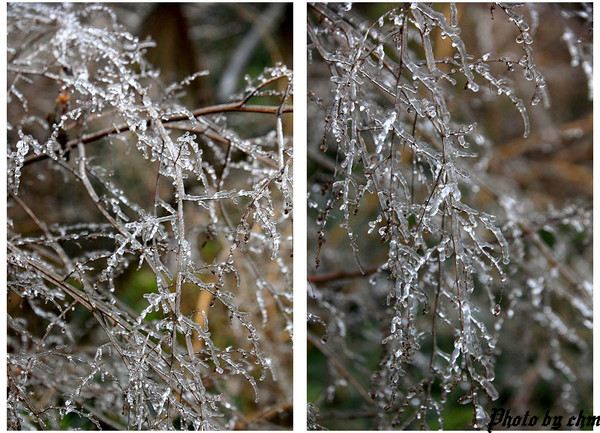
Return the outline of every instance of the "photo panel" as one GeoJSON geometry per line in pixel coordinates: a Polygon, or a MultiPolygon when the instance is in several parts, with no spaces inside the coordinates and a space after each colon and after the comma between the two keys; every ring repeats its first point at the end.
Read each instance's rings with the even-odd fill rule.
{"type": "Polygon", "coordinates": [[[293,407],[292,380],[292,168],[293,162],[292,3],[213,3],[126,3],[112,4],[10,3],[7,7],[7,214],[7,423],[10,430],[291,430],[293,407]]]}
{"type": "Polygon", "coordinates": [[[592,150],[592,4],[312,3],[308,5],[307,44],[308,80],[307,132],[308,226],[308,286],[308,429],[359,430],[517,429],[588,428],[592,411],[592,150]]]}

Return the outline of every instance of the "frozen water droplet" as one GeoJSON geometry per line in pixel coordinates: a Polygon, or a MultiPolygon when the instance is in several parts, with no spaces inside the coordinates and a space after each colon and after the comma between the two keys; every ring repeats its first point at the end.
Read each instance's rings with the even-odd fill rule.
{"type": "Polygon", "coordinates": [[[498,304],[496,304],[493,309],[493,315],[497,317],[498,316],[501,314],[501,306],[498,304]]]}

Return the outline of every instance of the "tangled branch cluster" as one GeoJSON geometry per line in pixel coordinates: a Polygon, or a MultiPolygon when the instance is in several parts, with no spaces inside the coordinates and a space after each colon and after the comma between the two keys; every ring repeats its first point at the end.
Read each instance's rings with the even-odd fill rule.
{"type": "Polygon", "coordinates": [[[140,41],[119,24],[110,8],[98,6],[11,4],[8,9],[9,128],[8,133],[9,198],[8,287],[12,301],[8,319],[8,418],[10,428],[58,429],[66,415],[75,414],[91,427],[119,429],[206,429],[252,427],[233,397],[249,384],[262,408],[291,399],[288,366],[291,356],[292,296],[291,279],[292,143],[284,125],[292,95],[292,72],[283,65],[275,65],[249,81],[246,89],[227,103],[190,110],[178,101],[189,83],[207,73],[201,72],[169,87],[160,82],[160,73],[143,58],[152,41],[140,41]],[[129,275],[151,272],[143,309],[137,311],[127,299],[129,275]],[[269,381],[280,392],[273,398],[261,401],[261,385],[269,381]],[[147,182],[150,196],[134,189],[137,182],[147,182]],[[217,250],[213,255],[202,254],[207,246],[217,250]],[[37,201],[55,207],[44,210],[37,201]]]}
{"type": "MultiPolygon", "coordinates": [[[[505,98],[521,117],[523,138],[532,133],[529,111],[538,103],[550,108],[548,86],[534,54],[537,8],[502,3],[485,12],[487,20],[505,20],[512,26],[520,57],[500,56],[491,52],[475,55],[459,24],[459,8],[451,3],[444,12],[422,3],[392,5],[376,19],[369,20],[350,4],[314,4],[309,7],[308,39],[309,71],[309,124],[324,125],[309,137],[309,157],[313,167],[309,197],[309,236],[317,255],[309,267],[309,342],[327,358],[329,385],[308,410],[312,428],[320,428],[318,412],[350,389],[363,401],[364,415],[377,428],[444,428],[446,405],[457,403],[472,406],[472,427],[483,428],[489,422],[488,407],[515,381],[521,381],[529,362],[544,371],[545,378],[560,395],[558,408],[568,411],[586,396],[586,380],[591,378],[591,201],[556,209],[536,205],[525,189],[492,171],[496,145],[476,123],[478,110],[494,100],[505,98]],[[496,360],[507,352],[513,359],[499,380],[496,376],[496,360]],[[371,367],[364,348],[381,351],[377,366],[371,367]],[[530,327],[530,350],[516,327],[530,327]],[[572,269],[572,253],[587,257],[572,269]],[[359,276],[369,277],[366,284],[347,282],[359,276]],[[358,379],[374,370],[369,385],[358,379]],[[518,82],[529,84],[526,97],[518,82]],[[575,238],[583,239],[585,255],[575,238]],[[355,271],[347,271],[353,261],[355,271]]],[[[572,56],[572,67],[581,65],[591,85],[591,39],[577,39],[571,29],[574,16],[591,27],[591,6],[585,5],[562,11],[565,44],[572,56]]]]}

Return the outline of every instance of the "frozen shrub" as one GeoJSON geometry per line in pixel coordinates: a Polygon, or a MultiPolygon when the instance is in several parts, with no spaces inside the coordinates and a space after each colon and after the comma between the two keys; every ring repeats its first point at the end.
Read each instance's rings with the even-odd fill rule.
{"type": "Polygon", "coordinates": [[[12,429],[56,429],[72,427],[107,429],[220,429],[268,427],[275,418],[260,415],[288,411],[292,400],[290,380],[292,305],[291,270],[291,191],[292,143],[285,124],[291,112],[292,72],[280,63],[247,77],[247,87],[220,104],[190,108],[182,102],[191,84],[209,74],[201,71],[176,84],[162,83],[160,71],[144,59],[153,42],[133,36],[108,6],[11,4],[8,8],[8,278],[9,300],[8,333],[8,424],[12,429]]]}
{"type": "Polygon", "coordinates": [[[522,415],[526,409],[551,409],[563,414],[590,407],[592,306],[591,271],[591,105],[592,5],[471,5],[404,3],[387,5],[315,4],[309,6],[308,43],[309,73],[309,124],[322,126],[309,129],[309,251],[315,252],[309,263],[309,341],[313,350],[309,387],[314,383],[309,411],[312,428],[449,428],[486,428],[492,406],[509,406],[522,415]],[[541,388],[558,397],[532,408],[541,388]],[[539,39],[561,54],[538,51],[539,39]],[[448,411],[471,420],[470,425],[460,424],[448,411]],[[568,73],[576,77],[566,85],[561,79],[568,73]]]}

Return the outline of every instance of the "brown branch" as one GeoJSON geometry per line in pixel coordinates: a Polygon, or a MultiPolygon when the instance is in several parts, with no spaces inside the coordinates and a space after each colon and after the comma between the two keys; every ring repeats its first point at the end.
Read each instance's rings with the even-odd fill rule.
{"type": "Polygon", "coordinates": [[[356,271],[336,271],[328,273],[322,274],[314,274],[308,276],[308,281],[316,285],[323,284],[333,281],[347,279],[366,277],[371,275],[377,272],[380,266],[375,266],[365,269],[363,273],[360,270],[356,271]]]}
{"type": "MultiPolygon", "coordinates": [[[[203,135],[216,142],[230,149],[231,141],[216,132],[212,130],[208,127],[197,127],[189,125],[175,124],[165,124],[165,129],[173,129],[178,130],[187,131],[198,134],[203,135]]],[[[255,158],[265,164],[270,166],[274,168],[278,168],[278,164],[274,160],[264,156],[256,155],[255,158]]]]}
{"type": "Polygon", "coordinates": [[[234,430],[247,430],[254,424],[261,422],[269,422],[276,423],[278,417],[285,413],[291,416],[293,408],[293,404],[290,402],[285,402],[274,407],[270,407],[254,416],[244,420],[240,420],[234,425],[234,430]]]}
{"type": "MultiPolygon", "coordinates": [[[[243,102],[237,102],[215,105],[198,109],[192,112],[194,117],[199,117],[213,114],[229,112],[241,112],[265,114],[292,113],[294,109],[288,105],[282,107],[276,106],[244,105],[243,102]]],[[[75,147],[80,143],[87,144],[102,139],[108,136],[118,134],[131,130],[128,124],[124,123],[116,126],[103,129],[93,133],[83,135],[79,138],[73,139],[66,143],[66,151],[75,147]]],[[[189,120],[188,114],[177,114],[169,116],[162,120],[162,124],[167,123],[189,120]]],[[[49,158],[47,154],[29,156],[24,162],[24,166],[49,158]]],[[[146,121],[147,126],[150,121],[146,121]]]]}
{"type": "MultiPolygon", "coordinates": [[[[500,170],[506,162],[520,157],[529,152],[542,150],[549,140],[543,138],[548,135],[548,131],[543,130],[539,132],[532,134],[528,139],[520,138],[510,141],[507,143],[496,146],[496,151],[492,156],[490,163],[491,170],[500,170]]],[[[553,145],[567,140],[572,131],[579,131],[583,135],[590,134],[593,129],[593,116],[590,114],[579,119],[565,123],[559,126],[556,131],[550,131],[556,133],[555,139],[551,140],[553,145]]]]}

